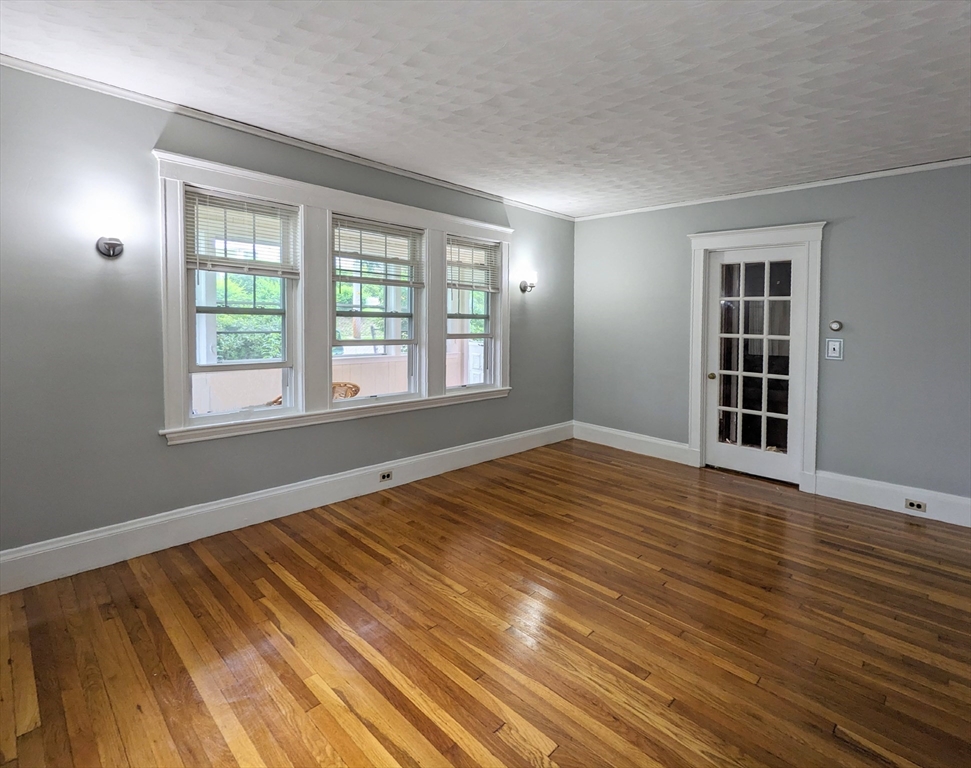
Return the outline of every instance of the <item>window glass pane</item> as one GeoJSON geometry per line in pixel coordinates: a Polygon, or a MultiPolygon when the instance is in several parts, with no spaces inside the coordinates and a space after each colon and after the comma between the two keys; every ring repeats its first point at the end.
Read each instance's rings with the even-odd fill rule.
{"type": "Polygon", "coordinates": [[[744,346],[743,370],[747,372],[761,373],[763,370],[763,339],[744,339],[744,346]]]}
{"type": "Polygon", "coordinates": [[[720,378],[720,386],[719,405],[725,407],[737,407],[738,389],[738,377],[734,375],[728,375],[722,374],[720,378]]]}
{"type": "Polygon", "coordinates": [[[738,371],[738,339],[734,338],[721,338],[720,370],[733,371],[738,371]]]}
{"type": "Polygon", "coordinates": [[[249,408],[280,407],[287,398],[286,386],[291,369],[269,369],[234,371],[221,371],[190,374],[191,394],[191,408],[193,416],[234,412],[249,408]]]}
{"type": "Polygon", "coordinates": [[[760,335],[763,334],[764,326],[764,301],[759,300],[757,301],[748,301],[744,302],[745,310],[745,324],[744,333],[760,335]]]}
{"type": "Polygon", "coordinates": [[[784,419],[774,418],[766,418],[766,451],[770,452],[787,453],[788,421],[784,419]]]}
{"type": "Polygon", "coordinates": [[[337,311],[382,312],[399,312],[407,314],[411,313],[412,287],[376,285],[364,283],[344,282],[335,282],[335,298],[337,311]]]}
{"type": "Polygon", "coordinates": [[[721,297],[736,297],[740,295],[739,289],[740,281],[740,264],[722,264],[722,274],[721,297]]]}
{"type": "Polygon", "coordinates": [[[745,296],[759,297],[764,296],[765,267],[765,263],[760,262],[758,263],[749,263],[744,265],[744,278],[745,296]]]}
{"type": "Polygon", "coordinates": [[[767,341],[768,347],[768,373],[779,375],[788,375],[789,371],[789,341],[785,340],[771,339],[767,341]]]}
{"type": "MultiPolygon", "coordinates": [[[[411,320],[407,318],[359,317],[349,317],[337,316],[335,320],[335,344],[340,345],[341,340],[383,340],[411,339],[411,320]]],[[[346,347],[345,354],[353,354],[352,345],[342,345],[346,347]]],[[[370,353],[370,345],[356,348],[365,349],[370,353]]]]}
{"type": "Polygon", "coordinates": [[[194,270],[196,313],[196,362],[200,365],[231,363],[283,361],[285,356],[284,335],[285,284],[283,278],[257,276],[205,270],[194,270]]]}
{"type": "Polygon", "coordinates": [[[483,318],[458,319],[449,318],[447,321],[447,334],[489,334],[489,319],[483,318]]]}
{"type": "Polygon", "coordinates": [[[788,414],[788,409],[789,381],[785,379],[767,379],[767,411],[775,413],[788,414]]]}
{"type": "Polygon", "coordinates": [[[196,313],[196,356],[198,365],[212,365],[226,363],[265,362],[284,361],[284,316],[280,314],[210,314],[196,313]]]}
{"type": "Polygon", "coordinates": [[[489,382],[489,376],[487,356],[491,348],[491,341],[487,339],[449,339],[446,343],[446,387],[458,387],[489,382]]]}
{"type": "Polygon", "coordinates": [[[719,414],[719,433],[718,438],[720,442],[729,443],[737,443],[737,413],[730,411],[721,411],[719,414]]]}
{"type": "Polygon", "coordinates": [[[447,292],[447,311],[448,315],[459,314],[469,314],[485,316],[490,315],[489,293],[484,291],[449,288],[447,292]]]}
{"type": "Polygon", "coordinates": [[[783,262],[770,262],[769,291],[769,296],[789,296],[791,292],[791,262],[787,261],[783,262]]]}
{"type": "Polygon", "coordinates": [[[195,270],[195,298],[197,307],[284,309],[284,278],[268,277],[203,270],[195,270]]]}
{"type": "Polygon", "coordinates": [[[358,401],[378,395],[406,393],[412,391],[410,371],[412,350],[411,345],[368,345],[364,347],[335,346],[332,351],[332,378],[335,400],[351,399],[358,401]],[[344,384],[353,384],[359,392],[351,398],[342,397],[354,388],[340,388],[344,384]]]}
{"type": "Polygon", "coordinates": [[[747,447],[752,447],[761,448],[761,433],[762,417],[758,415],[748,414],[742,414],[741,444],[747,447]]]}
{"type": "Polygon", "coordinates": [[[720,332],[724,334],[735,334],[739,333],[739,301],[721,301],[721,327],[720,332]]]}
{"type": "Polygon", "coordinates": [[[780,300],[769,302],[769,335],[789,335],[790,329],[790,301],[786,300],[780,300]]]}
{"type": "Polygon", "coordinates": [[[747,410],[751,410],[762,411],[762,397],[763,381],[761,377],[755,377],[745,376],[743,378],[742,407],[747,410]]]}

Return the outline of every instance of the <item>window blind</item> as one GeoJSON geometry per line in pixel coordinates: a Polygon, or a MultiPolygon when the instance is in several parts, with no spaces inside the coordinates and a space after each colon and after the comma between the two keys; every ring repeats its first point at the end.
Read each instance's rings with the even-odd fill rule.
{"type": "Polygon", "coordinates": [[[447,287],[496,293],[501,291],[501,245],[497,243],[485,243],[461,238],[449,235],[447,239],[446,255],[447,287]]]}
{"type": "Polygon", "coordinates": [[[352,282],[419,287],[424,285],[422,246],[425,231],[343,216],[334,215],[332,221],[333,234],[334,282],[352,282]]]}
{"type": "Polygon", "coordinates": [[[186,265],[191,268],[294,278],[299,277],[299,211],[298,207],[220,194],[186,185],[184,189],[184,225],[186,265]]]}

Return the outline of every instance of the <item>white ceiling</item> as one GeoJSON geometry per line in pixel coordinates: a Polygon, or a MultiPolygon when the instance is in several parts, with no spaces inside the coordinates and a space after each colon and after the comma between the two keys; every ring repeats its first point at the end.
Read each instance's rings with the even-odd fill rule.
{"type": "Polygon", "coordinates": [[[674,2],[356,2],[1,0],[0,49],[3,54],[547,209],[580,216],[802,183],[971,155],[971,2],[959,1],[798,2],[791,0],[678,0],[674,2]]]}

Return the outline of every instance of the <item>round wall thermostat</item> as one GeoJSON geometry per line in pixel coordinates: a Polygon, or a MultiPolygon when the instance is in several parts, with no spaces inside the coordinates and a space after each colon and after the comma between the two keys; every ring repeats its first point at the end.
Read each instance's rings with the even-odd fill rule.
{"type": "Polygon", "coordinates": [[[838,331],[842,330],[843,326],[842,322],[837,320],[833,320],[835,321],[830,322],[829,327],[833,331],[838,331]]]}

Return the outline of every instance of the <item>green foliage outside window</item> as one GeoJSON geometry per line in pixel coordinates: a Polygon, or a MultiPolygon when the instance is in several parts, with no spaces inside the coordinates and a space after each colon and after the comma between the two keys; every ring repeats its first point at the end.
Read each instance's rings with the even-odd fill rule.
{"type": "MultiPolygon", "coordinates": [[[[241,314],[216,314],[216,349],[218,362],[233,362],[283,359],[283,315],[241,314]]],[[[284,309],[284,279],[280,278],[216,272],[212,273],[215,277],[215,306],[231,308],[284,309]]]]}

